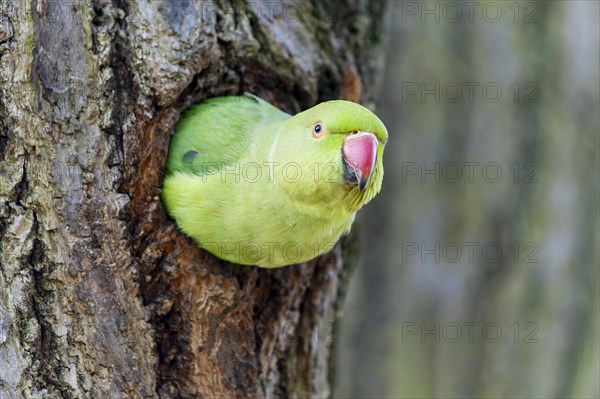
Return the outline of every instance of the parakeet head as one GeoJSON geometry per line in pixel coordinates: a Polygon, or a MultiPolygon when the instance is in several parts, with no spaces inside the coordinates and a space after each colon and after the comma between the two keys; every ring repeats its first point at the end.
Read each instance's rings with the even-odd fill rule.
{"type": "Polygon", "coordinates": [[[271,158],[283,166],[283,178],[278,180],[288,195],[297,201],[308,203],[312,202],[331,207],[341,206],[346,212],[355,212],[374,197],[381,189],[383,174],[382,154],[388,137],[387,129],[378,117],[365,107],[349,101],[337,100],[325,102],[298,114],[288,120],[274,144],[271,158]]]}

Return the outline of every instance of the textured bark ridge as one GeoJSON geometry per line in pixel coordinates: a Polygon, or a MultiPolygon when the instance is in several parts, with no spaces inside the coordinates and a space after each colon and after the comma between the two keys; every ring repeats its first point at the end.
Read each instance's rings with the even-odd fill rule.
{"type": "Polygon", "coordinates": [[[319,1],[297,3],[225,1],[201,2],[182,0],[161,1],[83,0],[13,2],[0,3],[0,398],[33,397],[183,397],[325,397],[331,395],[331,359],[343,294],[355,253],[356,239],[347,238],[330,253],[308,263],[271,271],[228,264],[203,251],[178,232],[159,201],[160,187],[170,135],[178,118],[189,105],[211,96],[252,92],[293,113],[323,100],[342,97],[373,104],[381,56],[383,2],[319,1]]]}

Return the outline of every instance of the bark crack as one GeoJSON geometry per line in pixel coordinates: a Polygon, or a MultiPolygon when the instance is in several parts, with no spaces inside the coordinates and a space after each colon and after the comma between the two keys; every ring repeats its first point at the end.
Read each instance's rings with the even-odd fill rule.
{"type": "Polygon", "coordinates": [[[24,198],[26,197],[29,191],[29,185],[27,177],[27,156],[23,162],[21,179],[20,180],[16,187],[16,193],[15,202],[18,206],[27,207],[23,203],[24,198]]]}
{"type": "Polygon", "coordinates": [[[32,379],[36,384],[40,392],[47,391],[51,393],[53,389],[61,393],[62,398],[76,398],[67,384],[61,379],[65,376],[61,374],[62,366],[59,361],[60,357],[56,355],[60,347],[57,341],[57,337],[52,329],[54,321],[49,313],[49,305],[54,301],[46,288],[47,260],[45,255],[42,241],[39,236],[40,230],[37,213],[33,211],[33,223],[31,231],[31,236],[33,241],[32,248],[28,261],[33,279],[31,298],[31,308],[39,329],[39,335],[36,348],[33,348],[30,354],[33,360],[33,366],[31,371],[32,379]]]}

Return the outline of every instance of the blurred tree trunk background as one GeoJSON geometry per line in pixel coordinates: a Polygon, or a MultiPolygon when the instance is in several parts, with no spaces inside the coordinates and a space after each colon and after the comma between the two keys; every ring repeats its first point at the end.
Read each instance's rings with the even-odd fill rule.
{"type": "Polygon", "coordinates": [[[382,66],[383,2],[346,1],[274,2],[159,0],[35,0],[0,2],[0,398],[247,397],[326,397],[331,395],[333,374],[332,353],[343,294],[355,251],[353,238],[315,261],[277,270],[264,270],[223,263],[198,248],[168,220],[159,199],[162,174],[170,136],[177,119],[189,105],[208,97],[253,92],[289,112],[297,112],[324,100],[342,97],[373,105],[382,66]]]}
{"type": "Polygon", "coordinates": [[[339,397],[448,398],[600,398],[599,275],[599,17],[598,2],[579,1],[523,2],[471,2],[471,15],[465,2],[395,2],[388,15],[391,23],[383,91],[377,109],[391,133],[384,158],[385,176],[382,192],[361,215],[367,234],[362,262],[350,286],[340,345],[338,390],[339,397]]]}

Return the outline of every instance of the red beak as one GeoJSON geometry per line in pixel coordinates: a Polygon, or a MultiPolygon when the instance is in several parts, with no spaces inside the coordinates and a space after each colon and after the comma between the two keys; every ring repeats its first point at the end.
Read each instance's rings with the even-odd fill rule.
{"type": "Polygon", "coordinates": [[[378,141],[375,135],[369,132],[360,132],[348,135],[344,143],[342,150],[343,155],[346,179],[350,182],[357,182],[360,191],[363,191],[372,173],[375,166],[378,145],[378,141]]]}

